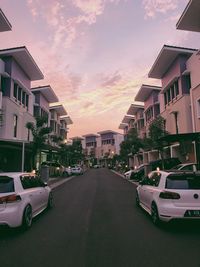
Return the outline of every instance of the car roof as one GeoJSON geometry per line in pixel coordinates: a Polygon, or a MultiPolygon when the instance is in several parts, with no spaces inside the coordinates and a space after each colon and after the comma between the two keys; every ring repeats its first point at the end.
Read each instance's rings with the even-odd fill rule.
{"type": "Polygon", "coordinates": [[[8,176],[13,178],[17,178],[22,175],[30,175],[34,176],[36,174],[29,172],[1,172],[0,174],[0,178],[2,176],[8,176]]]}
{"type": "Polygon", "coordinates": [[[187,170],[175,170],[177,169],[173,170],[172,169],[170,170],[161,170],[157,171],[157,170],[152,171],[152,172],[156,172],[166,174],[196,174],[200,175],[200,171],[196,171],[195,173],[195,171],[187,170]]]}

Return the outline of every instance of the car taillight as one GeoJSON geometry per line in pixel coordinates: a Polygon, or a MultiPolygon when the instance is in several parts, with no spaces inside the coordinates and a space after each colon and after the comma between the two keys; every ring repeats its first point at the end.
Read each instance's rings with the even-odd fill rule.
{"type": "Polygon", "coordinates": [[[18,195],[12,194],[14,195],[11,195],[0,197],[0,204],[6,203],[10,203],[18,201],[22,200],[20,199],[22,198],[18,195]]]}
{"type": "Polygon", "coordinates": [[[165,192],[161,192],[159,196],[160,198],[165,199],[180,199],[180,195],[178,193],[174,192],[164,191],[165,192]]]}

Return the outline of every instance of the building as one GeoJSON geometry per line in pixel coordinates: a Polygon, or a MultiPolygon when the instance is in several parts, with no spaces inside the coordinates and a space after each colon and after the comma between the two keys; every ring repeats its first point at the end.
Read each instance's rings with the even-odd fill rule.
{"type": "Polygon", "coordinates": [[[168,46],[164,45],[149,73],[149,77],[152,78],[160,79],[162,84],[162,88],[160,96],[160,112],[161,116],[165,119],[167,132],[171,135],[177,135],[177,142],[173,142],[170,148],[171,150],[171,157],[179,157],[181,161],[194,161],[194,144],[188,141],[186,146],[186,141],[180,142],[178,135],[183,134],[192,133],[193,129],[192,122],[192,114],[190,93],[191,85],[191,76],[187,69],[187,62],[192,55],[198,51],[196,49],[184,48],[180,47],[168,46]]]}
{"type": "Polygon", "coordinates": [[[97,132],[100,136],[97,141],[97,158],[100,164],[107,165],[110,158],[111,161],[115,155],[119,155],[120,151],[120,145],[123,140],[124,140],[124,136],[121,134],[117,132],[111,130],[108,130],[104,131],[97,132]]]}
{"type": "Polygon", "coordinates": [[[0,32],[10,31],[12,30],[12,26],[3,12],[1,8],[0,11],[0,32]]]}
{"type": "Polygon", "coordinates": [[[84,140],[83,140],[82,144],[83,148],[83,150],[85,157],[87,165],[90,166],[97,164],[97,143],[99,136],[100,135],[92,134],[85,134],[87,135],[83,135],[84,140]]]}
{"type": "Polygon", "coordinates": [[[196,32],[200,32],[200,21],[199,17],[200,11],[200,4],[199,0],[190,0],[179,20],[176,25],[177,29],[182,30],[192,31],[196,32]]]}
{"type": "MultiPolygon", "coordinates": [[[[33,110],[34,96],[31,91],[31,82],[34,81],[43,79],[43,75],[41,71],[25,46],[0,50],[0,93],[2,116],[1,116],[0,139],[0,161],[3,165],[0,169],[7,170],[20,170],[24,168],[24,162],[21,163],[24,151],[23,148],[25,143],[29,143],[32,139],[32,137],[29,133],[26,127],[26,122],[34,122],[33,110]]],[[[28,160],[28,144],[25,153],[27,154],[25,158],[28,160]]],[[[29,166],[28,162],[25,162],[26,166],[29,166]]]]}
{"type": "Polygon", "coordinates": [[[67,137],[69,129],[68,126],[72,124],[73,124],[73,122],[70,116],[64,115],[65,116],[60,116],[60,135],[62,139],[64,142],[65,143],[67,142],[68,136],[67,137]]]}
{"type": "Polygon", "coordinates": [[[135,117],[135,120],[132,126],[132,127],[136,129],[139,137],[142,138],[144,138],[146,135],[146,131],[144,121],[144,106],[142,103],[141,105],[135,104],[131,104],[127,112],[127,115],[130,115],[135,117]]]}

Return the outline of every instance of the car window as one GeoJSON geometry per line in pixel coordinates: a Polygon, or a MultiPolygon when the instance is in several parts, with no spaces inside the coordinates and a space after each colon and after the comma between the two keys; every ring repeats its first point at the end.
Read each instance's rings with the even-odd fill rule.
{"type": "Polygon", "coordinates": [[[26,176],[21,176],[20,178],[22,185],[23,188],[26,189],[38,187],[42,187],[43,185],[43,183],[41,179],[37,176],[33,176],[25,175],[26,176]]]}
{"type": "Polygon", "coordinates": [[[159,183],[160,183],[161,173],[157,172],[153,173],[149,178],[149,185],[153,186],[158,187],[159,183]]]}
{"type": "Polygon", "coordinates": [[[166,180],[166,185],[164,186],[168,189],[181,189],[185,190],[192,189],[200,189],[200,175],[192,174],[180,174],[182,175],[171,174],[173,175],[169,175],[166,180]]]}
{"type": "Polygon", "coordinates": [[[188,170],[193,171],[193,165],[187,165],[183,167],[182,170],[188,170]]]}
{"type": "Polygon", "coordinates": [[[13,192],[15,191],[14,186],[14,182],[13,178],[6,176],[0,176],[0,193],[6,193],[13,192]]]}

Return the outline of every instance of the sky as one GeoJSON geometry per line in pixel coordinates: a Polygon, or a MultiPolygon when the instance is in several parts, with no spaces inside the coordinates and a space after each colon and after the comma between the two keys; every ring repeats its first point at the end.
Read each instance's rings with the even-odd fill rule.
{"type": "Polygon", "coordinates": [[[50,84],[73,121],[73,125],[69,126],[69,137],[79,136],[104,130],[112,130],[121,132],[118,127],[135,97],[142,84],[160,85],[160,81],[148,79],[148,73],[155,60],[164,44],[193,48],[200,48],[200,34],[176,30],[176,24],[189,0],[0,0],[0,6],[12,25],[12,31],[1,33],[0,49],[8,48],[25,45],[35,60],[44,75],[44,80],[32,83],[32,87],[50,84]]]}

